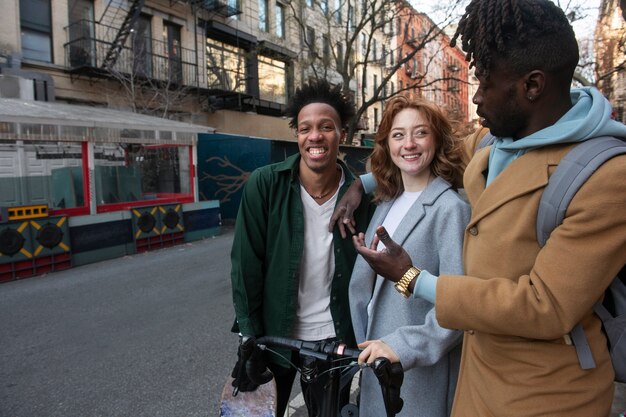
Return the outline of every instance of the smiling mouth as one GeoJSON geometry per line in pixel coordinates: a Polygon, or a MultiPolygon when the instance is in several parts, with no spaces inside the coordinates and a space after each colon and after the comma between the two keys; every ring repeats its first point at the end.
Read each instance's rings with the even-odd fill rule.
{"type": "Polygon", "coordinates": [[[420,156],[421,158],[421,153],[417,153],[419,154],[404,155],[401,157],[405,160],[411,161],[414,160],[419,159],[420,156]]]}
{"type": "Polygon", "coordinates": [[[307,152],[313,156],[319,156],[324,154],[328,152],[329,151],[325,148],[317,147],[312,147],[307,149],[307,152]]]}

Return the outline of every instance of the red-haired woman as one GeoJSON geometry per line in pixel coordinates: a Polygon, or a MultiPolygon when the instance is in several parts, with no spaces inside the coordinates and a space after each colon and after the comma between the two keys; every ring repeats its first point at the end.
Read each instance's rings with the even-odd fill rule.
{"type": "MultiPolygon", "coordinates": [[[[456,191],[455,184],[461,184],[463,170],[462,147],[446,117],[438,107],[426,101],[397,97],[388,102],[376,136],[374,149],[370,158],[371,169],[377,184],[374,198],[378,206],[366,233],[358,236],[369,247],[377,227],[382,224],[397,243],[402,245],[415,263],[435,274],[462,274],[462,242],[464,229],[470,217],[469,206],[456,191]]],[[[403,296],[392,283],[377,275],[360,255],[354,267],[349,291],[351,312],[356,339],[363,351],[359,358],[359,362],[371,362],[379,357],[387,357],[393,362],[400,362],[405,373],[401,394],[404,401],[403,411],[397,416],[428,417],[444,417],[450,414],[458,372],[462,332],[441,328],[437,323],[433,304],[423,299],[403,296]]],[[[385,414],[380,387],[372,372],[363,372],[361,378],[360,417],[379,417],[385,414]]]]}

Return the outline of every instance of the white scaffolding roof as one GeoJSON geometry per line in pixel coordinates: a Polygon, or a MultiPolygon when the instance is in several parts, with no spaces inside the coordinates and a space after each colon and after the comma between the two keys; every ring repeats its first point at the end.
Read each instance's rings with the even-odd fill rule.
{"type": "Polygon", "coordinates": [[[97,107],[74,105],[62,103],[0,98],[0,140],[76,141],[145,143],[188,145],[196,144],[198,133],[211,133],[216,130],[211,127],[186,123],[130,112],[97,107]]]}

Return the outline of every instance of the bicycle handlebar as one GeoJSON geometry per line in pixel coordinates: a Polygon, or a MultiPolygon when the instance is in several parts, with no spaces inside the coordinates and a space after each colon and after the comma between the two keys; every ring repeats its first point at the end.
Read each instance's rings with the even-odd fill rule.
{"type": "MultiPolygon", "coordinates": [[[[268,349],[268,345],[272,347],[285,348],[298,352],[302,355],[315,357],[322,360],[345,359],[357,359],[361,351],[357,349],[349,348],[345,344],[335,341],[326,341],[312,342],[273,336],[264,336],[257,339],[248,340],[253,346],[262,350],[268,349]]],[[[400,363],[391,363],[387,358],[377,358],[370,366],[373,370],[380,384],[387,416],[391,417],[399,413],[403,406],[403,401],[400,396],[400,391],[404,376],[402,367],[400,363]]],[[[265,366],[260,364],[254,354],[246,363],[246,370],[250,380],[260,385],[268,381],[264,372],[265,366]]],[[[328,406],[332,410],[335,406],[328,406]]]]}
{"type": "Polygon", "coordinates": [[[316,354],[329,355],[335,358],[357,359],[361,351],[357,349],[349,348],[344,343],[326,341],[312,342],[273,336],[264,336],[256,339],[256,343],[262,350],[264,346],[269,345],[274,347],[285,348],[299,352],[306,351],[311,354],[316,354]]]}

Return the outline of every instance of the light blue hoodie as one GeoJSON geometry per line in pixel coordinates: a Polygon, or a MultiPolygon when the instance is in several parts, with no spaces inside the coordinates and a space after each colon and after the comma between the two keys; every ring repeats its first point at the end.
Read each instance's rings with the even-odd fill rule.
{"type": "Polygon", "coordinates": [[[513,161],[520,156],[531,150],[552,144],[582,142],[591,138],[602,136],[613,136],[626,138],[626,125],[611,119],[612,108],[609,102],[596,88],[591,88],[572,89],[570,95],[574,106],[554,124],[523,138],[514,141],[512,138],[496,138],[491,149],[489,162],[487,186],[513,161]]]}
{"type": "MultiPolygon", "coordinates": [[[[554,144],[581,142],[598,136],[613,136],[626,138],[626,125],[611,119],[612,107],[606,98],[595,88],[572,89],[570,95],[574,106],[554,124],[530,135],[515,141],[511,138],[496,138],[491,148],[488,171],[487,185],[512,162],[520,156],[531,150],[554,144]]],[[[425,299],[434,303],[436,295],[436,285],[438,277],[423,270],[415,285],[413,297],[425,299]]],[[[376,185],[372,174],[366,174],[361,176],[364,191],[368,193],[373,191],[376,185]]]]}

